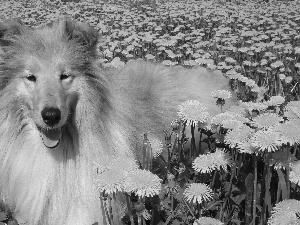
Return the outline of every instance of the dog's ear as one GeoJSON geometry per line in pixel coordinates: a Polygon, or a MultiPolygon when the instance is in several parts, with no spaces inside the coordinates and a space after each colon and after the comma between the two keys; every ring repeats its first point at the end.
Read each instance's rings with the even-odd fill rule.
{"type": "Polygon", "coordinates": [[[81,44],[89,49],[94,49],[98,41],[99,34],[97,30],[96,30],[86,23],[73,21],[75,20],[66,19],[65,21],[64,19],[64,28],[67,35],[69,39],[74,39],[78,41],[81,44]]]}
{"type": "Polygon", "coordinates": [[[21,34],[24,27],[21,21],[22,20],[7,20],[7,21],[0,23],[0,46],[6,46],[10,45],[12,38],[21,34]]]}

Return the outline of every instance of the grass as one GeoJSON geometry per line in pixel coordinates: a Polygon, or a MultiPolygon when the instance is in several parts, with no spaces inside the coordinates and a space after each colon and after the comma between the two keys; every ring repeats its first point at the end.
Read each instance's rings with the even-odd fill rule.
{"type": "MultiPolygon", "coordinates": [[[[101,41],[99,45],[99,62],[105,67],[121,67],[129,60],[139,58],[164,64],[170,66],[178,64],[187,67],[201,65],[211,70],[220,69],[230,80],[231,86],[243,103],[238,107],[234,107],[228,112],[224,112],[203,123],[188,118],[188,110],[194,110],[192,103],[184,104],[185,121],[173,121],[171,132],[166,130],[166,143],[162,143],[145,136],[141,159],[141,168],[152,172],[158,176],[152,178],[150,174],[143,174],[148,185],[154,182],[152,189],[145,189],[141,195],[142,185],[137,189],[131,186],[131,193],[125,195],[127,206],[120,204],[115,208],[116,197],[113,191],[103,197],[111,210],[107,211],[112,224],[119,224],[116,214],[123,216],[123,223],[154,224],[227,224],[231,225],[266,224],[275,225],[299,224],[300,202],[300,191],[298,183],[300,179],[299,155],[300,129],[299,79],[300,71],[300,1],[272,1],[268,3],[261,1],[160,1],[154,8],[141,1],[70,1],[64,2],[57,0],[50,1],[34,0],[20,1],[6,0],[1,6],[0,20],[17,17],[30,26],[37,27],[63,16],[69,16],[78,20],[90,22],[101,33],[101,41]],[[191,138],[187,145],[186,130],[191,127],[191,138]],[[158,189],[157,182],[161,183],[158,189]]],[[[224,104],[225,96],[216,96],[220,105],[224,104]]],[[[1,213],[0,220],[5,221],[5,217],[1,213]]]]}

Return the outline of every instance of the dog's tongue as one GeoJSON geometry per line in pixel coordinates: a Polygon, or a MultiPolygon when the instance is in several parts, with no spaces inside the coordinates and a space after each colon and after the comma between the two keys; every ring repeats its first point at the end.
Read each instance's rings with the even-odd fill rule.
{"type": "Polygon", "coordinates": [[[54,148],[59,144],[61,137],[61,129],[53,129],[49,130],[43,130],[41,133],[42,139],[45,146],[49,148],[54,148]]]}

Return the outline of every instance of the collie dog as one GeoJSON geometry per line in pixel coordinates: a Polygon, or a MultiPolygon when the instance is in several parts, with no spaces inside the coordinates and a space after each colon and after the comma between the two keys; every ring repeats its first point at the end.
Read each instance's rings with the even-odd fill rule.
{"type": "Polygon", "coordinates": [[[35,29],[29,28],[17,21],[8,21],[0,24],[0,186],[1,199],[12,211],[18,222],[31,225],[81,225],[104,224],[105,218],[101,212],[101,204],[98,191],[95,187],[95,165],[105,164],[110,158],[118,156],[131,158],[136,156],[136,147],[143,133],[148,132],[160,136],[171,120],[176,118],[178,104],[190,99],[198,100],[207,106],[211,113],[221,112],[210,92],[217,89],[228,89],[228,83],[221,73],[210,72],[204,68],[185,69],[181,67],[167,67],[149,63],[139,60],[127,63],[124,68],[107,70],[97,64],[97,50],[98,32],[86,24],[63,19],[41,28],[35,29]]]}

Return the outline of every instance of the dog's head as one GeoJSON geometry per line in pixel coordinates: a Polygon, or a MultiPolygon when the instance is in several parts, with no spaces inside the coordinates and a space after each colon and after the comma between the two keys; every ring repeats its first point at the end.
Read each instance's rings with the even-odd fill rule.
{"type": "Polygon", "coordinates": [[[90,74],[91,64],[96,53],[96,46],[98,38],[98,32],[86,24],[65,19],[54,22],[47,26],[37,29],[32,29],[24,25],[18,21],[10,21],[0,24],[0,90],[5,88],[13,84],[19,98],[22,98],[29,116],[35,124],[41,135],[44,145],[50,148],[56,147],[60,141],[62,133],[62,128],[67,124],[72,112],[75,108],[78,97],[78,93],[79,83],[88,76],[94,76],[90,74]]]}

